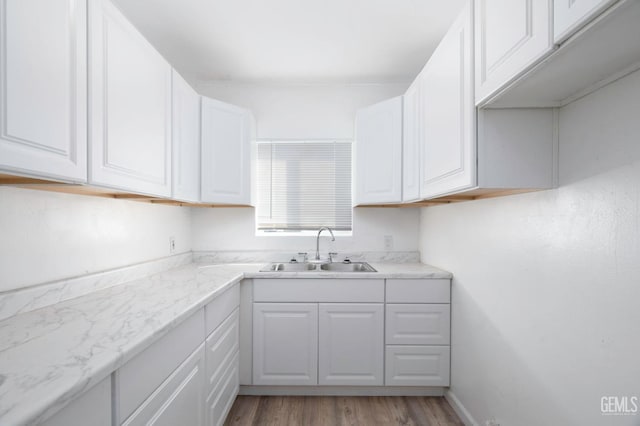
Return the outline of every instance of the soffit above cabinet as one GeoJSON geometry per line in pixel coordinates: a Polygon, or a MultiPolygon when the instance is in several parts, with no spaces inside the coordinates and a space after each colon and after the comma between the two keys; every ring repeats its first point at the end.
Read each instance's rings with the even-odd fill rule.
{"type": "Polygon", "coordinates": [[[416,76],[467,0],[409,0],[398,2],[383,0],[326,0],[313,2],[294,0],[236,0],[232,1],[172,0],[114,0],[123,12],[151,42],[187,79],[196,81],[223,80],[268,83],[378,83],[410,81],[416,76]]]}

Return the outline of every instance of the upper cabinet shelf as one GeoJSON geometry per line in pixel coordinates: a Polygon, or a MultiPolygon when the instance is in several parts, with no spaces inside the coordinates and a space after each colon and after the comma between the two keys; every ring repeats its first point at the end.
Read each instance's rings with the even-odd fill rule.
{"type": "MultiPolygon", "coordinates": [[[[476,100],[479,106],[495,108],[526,107],[561,107],[616,79],[640,68],[640,19],[640,3],[636,0],[577,0],[572,2],[562,1],[554,1],[554,15],[555,19],[553,35],[556,45],[553,50],[549,50],[537,60],[532,56],[530,65],[515,69],[512,78],[503,78],[492,90],[485,92],[477,92],[476,100]]],[[[483,72],[477,68],[476,73],[483,72]]]]}
{"type": "Polygon", "coordinates": [[[553,49],[552,34],[552,0],[475,0],[475,103],[480,104],[502,87],[517,78],[521,72],[537,62],[553,49]]]}

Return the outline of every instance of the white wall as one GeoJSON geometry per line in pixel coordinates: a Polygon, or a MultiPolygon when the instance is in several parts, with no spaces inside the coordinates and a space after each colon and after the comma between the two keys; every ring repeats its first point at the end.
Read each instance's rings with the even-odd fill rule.
{"type": "MultiPolygon", "coordinates": [[[[252,85],[213,82],[196,85],[200,93],[220,100],[251,108],[256,118],[258,139],[352,139],[354,135],[354,122],[357,109],[404,93],[409,84],[352,85],[252,85]]],[[[315,250],[315,237],[280,237],[255,235],[255,213],[253,209],[224,209],[202,210],[195,209],[193,213],[193,247],[195,251],[274,250],[297,252],[301,250],[315,250]]],[[[418,251],[417,229],[419,222],[419,213],[413,209],[386,209],[354,209],[354,237],[339,237],[336,243],[329,245],[332,250],[340,252],[384,251],[384,235],[392,235],[394,239],[393,251],[418,251]]]]}
{"type": "Polygon", "coordinates": [[[404,93],[410,83],[370,85],[260,85],[211,82],[196,85],[197,90],[204,95],[251,109],[257,121],[257,138],[265,139],[349,139],[354,137],[354,125],[355,113],[357,109],[404,93]]]}
{"type": "Polygon", "coordinates": [[[640,415],[602,417],[600,410],[601,396],[640,396],[640,71],[561,109],[560,114],[560,186],[557,190],[422,209],[420,244],[423,261],[450,270],[454,275],[452,299],[452,391],[479,423],[495,418],[500,425],[598,425],[639,424],[640,415]]]}
{"type": "Polygon", "coordinates": [[[176,238],[176,253],[188,252],[191,248],[190,212],[188,208],[154,205],[130,201],[64,194],[9,187],[0,187],[0,280],[0,291],[4,291],[123,266],[168,256],[170,235],[176,238]]]}
{"type": "MultiPolygon", "coordinates": [[[[223,208],[219,209],[193,209],[193,251],[219,251],[266,250],[289,251],[293,254],[302,251],[315,252],[316,237],[312,236],[256,236],[254,209],[242,208],[223,208]]],[[[393,238],[393,251],[416,251],[418,246],[419,209],[374,208],[354,209],[354,220],[353,237],[336,237],[336,242],[330,242],[329,238],[322,237],[321,248],[323,255],[328,251],[341,252],[354,252],[385,251],[384,236],[390,234],[393,238]]]]}

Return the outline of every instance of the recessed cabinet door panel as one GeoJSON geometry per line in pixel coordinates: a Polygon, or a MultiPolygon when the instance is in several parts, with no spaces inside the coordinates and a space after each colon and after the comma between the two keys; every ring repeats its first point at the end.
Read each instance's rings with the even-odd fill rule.
{"type": "Polygon", "coordinates": [[[172,101],[173,115],[172,131],[173,187],[173,199],[195,202],[200,201],[200,97],[182,77],[174,70],[172,74],[173,78],[173,97],[172,101]]]}
{"type": "Polygon", "coordinates": [[[553,28],[554,32],[554,41],[557,45],[567,38],[594,17],[610,5],[618,0],[554,0],[554,24],[553,28]]]}
{"type": "Polygon", "coordinates": [[[449,345],[450,341],[450,304],[388,304],[386,307],[386,344],[440,345],[449,345]]]}
{"type": "Polygon", "coordinates": [[[384,304],[319,304],[319,340],[318,385],[383,385],[383,352],[384,304]]]}
{"type": "Polygon", "coordinates": [[[355,173],[356,180],[355,185],[354,204],[381,203],[388,203],[401,202],[402,196],[402,97],[397,97],[359,110],[356,118],[355,173]]]}
{"type": "Polygon", "coordinates": [[[171,196],[171,129],[172,71],[170,66],[162,57],[108,0],[97,0],[90,3],[90,38],[91,120],[91,156],[90,181],[95,184],[153,195],[171,196]]]}
{"type": "Polygon", "coordinates": [[[251,117],[249,111],[239,107],[203,97],[202,102],[202,156],[201,160],[202,180],[202,192],[201,197],[203,202],[234,204],[251,204],[251,189],[250,185],[251,175],[250,167],[251,155],[251,117]]]}
{"type": "Polygon", "coordinates": [[[475,17],[475,48],[476,74],[475,100],[478,105],[518,76],[552,49],[553,45],[551,38],[551,0],[478,0],[476,4],[475,17]]]}
{"type": "Polygon", "coordinates": [[[318,304],[288,303],[254,303],[253,314],[253,385],[317,385],[318,313],[318,304]]]}
{"type": "Polygon", "coordinates": [[[471,12],[468,6],[449,30],[428,62],[423,72],[423,107],[422,118],[424,125],[424,133],[422,145],[422,161],[420,191],[423,199],[475,186],[476,180],[475,108],[473,98],[472,29],[471,12]]]}
{"type": "Polygon", "coordinates": [[[86,2],[74,0],[0,0],[0,30],[2,32],[0,82],[0,169],[70,181],[85,182],[87,178],[86,152],[87,148],[87,49],[86,45],[87,33],[86,2]]]}
{"type": "Polygon", "coordinates": [[[404,122],[403,135],[403,165],[402,169],[403,175],[402,202],[417,201],[420,197],[420,144],[422,140],[422,124],[420,115],[422,110],[421,101],[421,84],[422,76],[419,75],[404,95],[403,118],[404,122]]]}
{"type": "Polygon", "coordinates": [[[449,386],[450,376],[450,346],[386,346],[385,385],[390,386],[449,386]]]}

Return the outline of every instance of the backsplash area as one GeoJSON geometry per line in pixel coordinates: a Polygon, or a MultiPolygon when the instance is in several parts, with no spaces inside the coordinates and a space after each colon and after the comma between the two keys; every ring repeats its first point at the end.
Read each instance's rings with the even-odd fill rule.
{"type": "MultiPolygon", "coordinates": [[[[272,262],[287,262],[296,257],[301,260],[297,252],[291,251],[256,251],[246,250],[244,251],[195,251],[193,254],[193,261],[197,263],[249,263],[272,262]]],[[[342,262],[346,258],[355,261],[380,262],[383,263],[414,263],[420,261],[420,255],[419,251],[365,251],[363,252],[338,252],[333,258],[334,261],[342,262]]],[[[311,260],[316,249],[305,249],[300,251],[306,253],[311,260]]],[[[327,256],[324,251],[322,256],[327,256]]]]}
{"type": "Polygon", "coordinates": [[[138,279],[173,268],[192,263],[192,253],[185,253],[177,255],[115,269],[62,280],[54,281],[31,287],[0,293],[0,320],[22,313],[27,312],[117,285],[138,279]]]}

